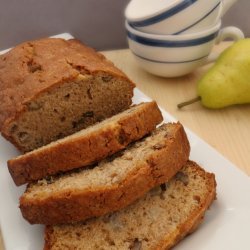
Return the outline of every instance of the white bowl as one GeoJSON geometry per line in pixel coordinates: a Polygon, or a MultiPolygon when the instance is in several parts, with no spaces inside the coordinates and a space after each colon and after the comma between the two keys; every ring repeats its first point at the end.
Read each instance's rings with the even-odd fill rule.
{"type": "MultiPolygon", "coordinates": [[[[191,34],[171,35],[158,35],[141,32],[130,26],[128,22],[126,22],[127,35],[129,47],[137,60],[140,66],[150,73],[160,76],[167,77],[172,77],[181,76],[190,73],[198,67],[210,61],[209,55],[216,40],[222,40],[226,38],[231,38],[235,41],[244,37],[243,33],[237,28],[233,27],[224,28],[220,33],[219,38],[218,36],[221,25],[221,20],[217,24],[203,31],[191,34]]],[[[214,60],[217,57],[213,57],[214,60]]]]}
{"type": "Polygon", "coordinates": [[[159,34],[174,34],[198,32],[216,24],[224,13],[236,0],[132,0],[128,5],[125,11],[125,16],[130,25],[137,30],[148,33],[159,34]]]}

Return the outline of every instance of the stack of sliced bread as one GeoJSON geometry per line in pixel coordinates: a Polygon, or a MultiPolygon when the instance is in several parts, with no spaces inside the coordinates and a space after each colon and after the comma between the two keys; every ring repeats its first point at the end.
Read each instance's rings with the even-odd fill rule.
{"type": "Polygon", "coordinates": [[[50,226],[46,226],[45,237],[45,250],[78,249],[91,250],[95,249],[116,250],[120,249],[147,250],[169,249],[188,234],[192,233],[201,222],[207,209],[215,197],[215,182],[214,175],[207,173],[200,167],[196,163],[189,161],[168,183],[164,183],[150,191],[136,202],[117,212],[108,214],[100,217],[74,224],[50,226]]]}
{"type": "Polygon", "coordinates": [[[194,231],[201,221],[206,211],[216,196],[216,184],[214,175],[206,172],[194,162],[189,161],[190,145],[183,126],[178,122],[159,125],[164,120],[156,102],[151,102],[130,106],[134,84],[111,63],[98,53],[76,41],[64,41],[60,39],[44,39],[20,45],[0,58],[0,73],[10,72],[10,65],[14,68],[22,67],[19,75],[4,77],[0,75],[0,95],[5,97],[3,105],[0,109],[0,127],[2,134],[21,150],[26,153],[8,161],[8,168],[16,185],[28,184],[25,192],[20,198],[20,207],[23,217],[32,224],[45,224],[45,250],[83,249],[131,249],[135,250],[162,249],[169,249],[184,237],[194,231]],[[13,62],[15,58],[24,60],[22,64],[13,62]],[[20,90],[19,94],[13,92],[13,85],[20,90]],[[5,83],[10,80],[10,89],[5,83]]]}
{"type": "Polygon", "coordinates": [[[8,163],[10,172],[16,185],[21,185],[32,181],[41,179],[47,176],[94,164],[99,161],[125,148],[128,144],[141,138],[155,129],[156,125],[162,121],[162,115],[155,102],[151,102],[133,106],[129,109],[123,112],[81,131],[51,143],[38,149],[34,150],[9,161],[8,163]]]}

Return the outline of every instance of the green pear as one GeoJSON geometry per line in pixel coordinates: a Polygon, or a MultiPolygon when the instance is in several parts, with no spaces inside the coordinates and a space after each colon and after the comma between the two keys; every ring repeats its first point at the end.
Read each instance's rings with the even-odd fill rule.
{"type": "MultiPolygon", "coordinates": [[[[219,57],[216,62],[200,80],[198,83],[198,93],[199,97],[192,100],[194,101],[201,100],[202,104],[206,107],[214,109],[226,107],[232,105],[239,104],[250,103],[250,39],[242,39],[235,43],[223,52],[219,57]]],[[[177,107],[185,106],[184,104],[177,107]]]]}

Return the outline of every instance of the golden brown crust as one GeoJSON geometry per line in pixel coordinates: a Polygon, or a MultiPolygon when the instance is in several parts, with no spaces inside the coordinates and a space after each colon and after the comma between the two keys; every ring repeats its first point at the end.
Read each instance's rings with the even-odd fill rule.
{"type": "Polygon", "coordinates": [[[90,191],[84,190],[85,191],[74,190],[59,192],[44,199],[26,199],[24,194],[20,199],[20,208],[24,218],[32,224],[45,224],[49,225],[81,221],[85,219],[105,214],[109,212],[116,211],[128,205],[143,195],[149,190],[155,186],[167,181],[175,175],[188,160],[190,149],[189,143],[184,130],[181,124],[177,123],[174,132],[168,137],[164,138],[166,146],[162,147],[156,148],[153,154],[145,160],[138,164],[139,170],[133,172],[126,176],[125,180],[118,184],[114,184],[108,188],[103,189],[99,188],[95,189],[94,186],[90,191]]]}
{"type": "Polygon", "coordinates": [[[131,90],[135,86],[126,76],[101,54],[86,46],[76,40],[67,40],[56,38],[46,38],[39,40],[22,43],[0,57],[0,98],[1,102],[0,109],[0,130],[4,136],[18,147],[18,145],[13,139],[8,129],[8,124],[17,119],[21,114],[27,110],[27,103],[37,98],[38,95],[66,82],[72,81],[77,78],[79,74],[88,74],[95,75],[103,72],[111,75],[117,78],[122,78],[127,80],[131,85],[131,90]]]}
{"type": "Polygon", "coordinates": [[[53,227],[51,226],[46,226],[45,229],[44,239],[45,243],[44,248],[43,250],[48,250],[52,249],[53,243],[53,227]]]}
{"type": "Polygon", "coordinates": [[[155,129],[156,125],[162,121],[162,115],[155,101],[138,105],[138,110],[132,114],[126,112],[125,115],[115,122],[111,119],[109,126],[101,127],[93,133],[93,131],[83,136],[79,135],[73,139],[69,138],[67,141],[59,142],[50,147],[48,146],[41,150],[33,151],[22,156],[8,161],[8,167],[12,177],[16,185],[21,185],[25,183],[44,178],[49,175],[53,175],[59,172],[63,172],[92,164],[126,147],[130,143],[139,139],[150,132],[155,129]]]}

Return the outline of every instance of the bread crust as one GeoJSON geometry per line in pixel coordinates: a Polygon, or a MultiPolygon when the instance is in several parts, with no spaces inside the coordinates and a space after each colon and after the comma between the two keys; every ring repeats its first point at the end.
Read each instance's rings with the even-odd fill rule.
{"type": "Polygon", "coordinates": [[[131,86],[131,91],[130,96],[132,97],[133,93],[134,83],[122,72],[101,54],[74,39],[68,40],[57,38],[47,38],[38,40],[26,42],[19,45],[12,49],[8,52],[0,56],[0,97],[1,101],[0,110],[0,130],[3,136],[21,150],[23,149],[14,139],[9,131],[10,124],[18,119],[22,114],[28,110],[27,105],[44,93],[65,83],[76,80],[80,74],[97,75],[101,73],[105,73],[118,79],[125,79],[131,86]]]}
{"type": "Polygon", "coordinates": [[[196,230],[201,223],[205,215],[205,213],[212,203],[216,198],[216,184],[215,175],[212,173],[205,172],[205,170],[199,167],[195,162],[189,160],[188,164],[193,166],[192,167],[194,168],[198,175],[204,176],[205,181],[206,179],[208,190],[206,198],[206,199],[202,200],[202,201],[196,209],[191,212],[187,220],[183,223],[179,225],[177,229],[169,236],[165,238],[153,249],[151,250],[166,250],[170,249],[183,239],[183,238],[192,233],[196,230]]]}
{"type": "Polygon", "coordinates": [[[90,165],[105,158],[126,147],[128,144],[141,138],[150,132],[155,129],[156,125],[162,121],[162,115],[155,101],[154,102],[139,104],[138,107],[133,113],[134,114],[124,111],[127,113],[114,122],[112,117],[110,123],[95,130],[73,139],[69,135],[68,140],[60,140],[55,144],[25,154],[21,156],[8,161],[8,165],[9,171],[16,185],[18,186],[28,182],[41,179],[49,175],[54,175],[60,172],[65,172],[77,168],[90,165]]]}
{"type": "MultiPolygon", "coordinates": [[[[206,193],[204,197],[196,208],[194,208],[185,220],[185,221],[179,224],[173,232],[166,232],[165,238],[158,240],[160,241],[150,248],[145,249],[158,250],[166,250],[170,249],[186,236],[196,230],[202,221],[205,213],[216,197],[216,182],[214,174],[209,173],[204,170],[200,167],[195,162],[189,161],[188,162],[185,167],[192,168],[194,172],[198,175],[203,177],[206,184],[206,189],[207,187],[206,193]]],[[[44,237],[45,241],[44,250],[52,250],[57,241],[61,241],[58,237],[56,229],[52,226],[45,226],[45,233],[44,237]]],[[[152,223],[157,223],[157,221],[152,221],[152,223]]],[[[74,240],[74,236],[72,236],[72,240],[74,240]]],[[[66,247],[70,247],[70,241],[68,246],[66,247]]],[[[136,235],[133,236],[136,237],[136,235]]]]}
{"type": "Polygon", "coordinates": [[[54,240],[52,236],[53,234],[53,226],[45,226],[44,237],[45,244],[43,250],[50,250],[52,249],[54,240]]]}
{"type": "Polygon", "coordinates": [[[158,185],[167,181],[175,175],[187,161],[189,157],[190,149],[189,143],[185,132],[181,124],[177,122],[174,131],[171,135],[164,137],[165,143],[163,147],[156,148],[152,154],[138,164],[138,171],[134,171],[127,175],[121,183],[113,184],[108,188],[94,187],[90,190],[73,190],[58,192],[43,199],[37,199],[27,198],[24,194],[20,199],[20,207],[23,217],[32,224],[43,224],[50,225],[75,222],[84,220],[89,218],[103,215],[110,212],[116,211],[130,204],[142,196],[153,187],[158,185]]]}

